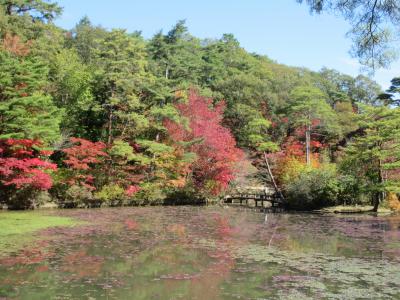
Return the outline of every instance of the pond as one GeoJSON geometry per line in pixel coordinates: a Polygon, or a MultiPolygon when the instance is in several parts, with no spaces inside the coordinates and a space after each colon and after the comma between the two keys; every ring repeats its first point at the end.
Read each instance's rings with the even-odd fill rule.
{"type": "Polygon", "coordinates": [[[67,227],[55,227],[37,231],[37,238],[35,243],[0,258],[0,299],[196,299],[400,299],[400,216],[291,214],[290,213],[268,214],[267,219],[263,213],[247,209],[234,208],[181,206],[183,207],[152,207],[80,210],[60,210],[48,212],[55,215],[72,217],[83,221],[79,225],[67,227]]]}

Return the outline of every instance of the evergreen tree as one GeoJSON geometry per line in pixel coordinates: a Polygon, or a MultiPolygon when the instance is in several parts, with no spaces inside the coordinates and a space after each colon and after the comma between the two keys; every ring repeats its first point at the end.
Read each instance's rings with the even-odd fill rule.
{"type": "Polygon", "coordinates": [[[3,74],[1,81],[0,98],[0,138],[19,138],[39,139],[47,143],[55,142],[59,137],[59,126],[61,119],[61,111],[54,104],[52,99],[44,90],[47,83],[47,77],[48,69],[39,62],[35,57],[28,54],[24,56],[13,53],[6,49],[0,49],[0,74],[3,74]]]}
{"type": "Polygon", "coordinates": [[[387,91],[386,92],[379,95],[379,99],[383,101],[386,105],[391,105],[400,106],[400,100],[399,96],[400,90],[400,77],[396,77],[391,80],[391,85],[387,91]]]}
{"type": "Polygon", "coordinates": [[[362,187],[367,194],[371,195],[373,202],[375,212],[380,202],[384,199],[387,192],[400,193],[400,179],[398,176],[400,169],[400,109],[383,106],[375,107],[365,105],[361,107],[361,113],[359,116],[359,125],[362,130],[362,134],[352,139],[349,146],[346,150],[347,157],[343,163],[347,171],[351,172],[363,182],[362,187]]]}
{"type": "Polygon", "coordinates": [[[18,35],[26,40],[35,39],[41,36],[50,26],[54,18],[60,15],[62,10],[58,3],[41,0],[2,0],[0,3],[0,38],[6,33],[10,33],[14,35],[18,35]]]}
{"type": "Polygon", "coordinates": [[[335,113],[325,100],[325,95],[317,88],[309,86],[297,87],[292,92],[292,102],[289,108],[289,116],[293,125],[294,126],[303,128],[305,133],[306,147],[306,160],[309,166],[311,162],[311,135],[322,128],[326,134],[334,134],[338,131],[336,114],[335,113]]]}
{"type": "Polygon", "coordinates": [[[158,77],[163,77],[168,80],[170,80],[171,87],[173,88],[184,85],[186,83],[197,84],[201,75],[202,62],[200,41],[189,34],[185,25],[185,21],[181,20],[165,35],[160,32],[154,36],[152,40],[149,41],[148,48],[149,54],[152,60],[151,62],[151,66],[153,70],[158,77]]]}
{"type": "Polygon", "coordinates": [[[98,139],[98,129],[96,128],[99,124],[98,120],[101,119],[101,107],[95,99],[93,88],[94,75],[87,65],[83,64],[75,49],[61,49],[54,57],[50,63],[51,91],[57,106],[66,110],[61,124],[62,130],[65,134],[74,136],[94,139],[98,139]]]}
{"type": "Polygon", "coordinates": [[[106,34],[105,38],[98,41],[98,47],[95,51],[95,64],[97,68],[96,73],[97,96],[100,101],[105,117],[104,122],[106,126],[107,141],[110,146],[115,135],[131,136],[133,130],[143,130],[137,127],[147,127],[147,121],[140,112],[144,108],[140,101],[140,96],[144,86],[148,80],[145,68],[147,63],[144,43],[140,38],[128,36],[123,30],[114,30],[106,34]]]}

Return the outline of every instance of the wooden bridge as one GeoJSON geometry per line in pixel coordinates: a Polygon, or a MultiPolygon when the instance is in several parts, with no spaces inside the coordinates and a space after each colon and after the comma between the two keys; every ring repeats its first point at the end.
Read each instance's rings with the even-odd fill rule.
{"type": "Polygon", "coordinates": [[[278,194],[271,194],[273,195],[254,193],[238,193],[240,194],[229,195],[225,196],[223,200],[224,204],[236,204],[250,206],[249,204],[249,200],[254,201],[255,207],[264,207],[264,203],[266,202],[270,203],[272,207],[281,207],[285,205],[284,201],[280,195],[278,194]]]}

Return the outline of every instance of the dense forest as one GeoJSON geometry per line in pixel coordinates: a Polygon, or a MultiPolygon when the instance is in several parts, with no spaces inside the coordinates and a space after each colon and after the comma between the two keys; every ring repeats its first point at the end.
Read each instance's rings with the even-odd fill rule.
{"type": "Polygon", "coordinates": [[[0,203],[16,209],[35,207],[45,202],[54,202],[61,207],[87,207],[174,203],[181,202],[194,203],[219,197],[244,181],[249,183],[276,184],[292,209],[311,209],[341,204],[373,204],[375,211],[381,202],[394,209],[400,208],[397,196],[400,192],[400,78],[394,78],[389,91],[382,91],[378,84],[364,75],[353,77],[325,67],[318,72],[279,64],[265,56],[247,52],[230,33],[218,39],[199,39],[190,34],[184,21],[179,21],[167,32],[160,31],[150,39],[143,38],[140,32],[128,32],[122,29],[109,30],[92,24],[86,16],[70,31],[56,26],[53,21],[62,11],[57,4],[39,0],[25,1],[0,1],[0,203]],[[275,180],[271,180],[267,167],[271,169],[275,180]]]}

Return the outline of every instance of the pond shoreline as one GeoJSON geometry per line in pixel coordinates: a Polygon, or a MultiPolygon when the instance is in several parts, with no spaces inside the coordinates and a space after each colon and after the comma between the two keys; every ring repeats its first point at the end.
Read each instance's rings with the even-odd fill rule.
{"type": "Polygon", "coordinates": [[[400,213],[386,208],[379,208],[377,212],[373,211],[372,206],[360,205],[350,205],[346,206],[342,205],[336,206],[332,206],[319,209],[309,210],[298,210],[282,208],[262,207],[250,206],[222,205],[216,201],[210,202],[203,201],[205,202],[189,203],[188,202],[175,204],[171,203],[153,204],[137,205],[115,206],[84,207],[60,207],[54,203],[47,203],[34,209],[22,210],[9,210],[6,206],[0,207],[0,212],[14,211],[18,212],[27,211],[66,210],[77,210],[81,209],[85,210],[111,208],[121,208],[144,207],[160,207],[183,206],[192,206],[196,207],[209,206],[213,206],[230,207],[252,209],[264,213],[297,213],[320,214],[322,215],[339,214],[347,215],[345,214],[360,215],[368,214],[377,215],[389,215],[400,213]]]}
{"type": "Polygon", "coordinates": [[[360,205],[351,205],[347,206],[341,205],[339,206],[335,206],[323,208],[316,211],[323,213],[345,214],[367,214],[372,213],[385,214],[396,213],[396,212],[389,209],[388,208],[380,207],[377,212],[373,211],[373,207],[372,206],[360,205]]]}

